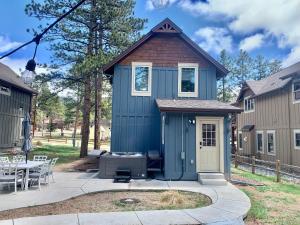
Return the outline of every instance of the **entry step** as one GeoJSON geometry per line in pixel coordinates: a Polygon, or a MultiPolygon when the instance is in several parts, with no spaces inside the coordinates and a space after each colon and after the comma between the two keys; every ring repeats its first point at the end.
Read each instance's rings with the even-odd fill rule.
{"type": "Polygon", "coordinates": [[[225,179],[223,174],[221,173],[198,173],[198,180],[201,184],[206,185],[213,185],[220,186],[227,185],[227,181],[225,179]]]}

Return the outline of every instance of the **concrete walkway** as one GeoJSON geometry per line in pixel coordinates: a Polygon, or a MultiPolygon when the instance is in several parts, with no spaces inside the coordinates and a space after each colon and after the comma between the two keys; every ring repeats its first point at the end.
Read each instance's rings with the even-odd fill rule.
{"type": "Polygon", "coordinates": [[[204,186],[192,181],[169,181],[147,180],[132,180],[129,184],[119,183],[112,183],[112,180],[106,179],[98,179],[93,177],[93,174],[83,173],[56,173],[56,182],[46,186],[43,186],[41,191],[37,190],[21,191],[17,193],[6,193],[0,192],[0,211],[17,208],[38,205],[51,203],[64,200],[87,193],[112,190],[139,190],[137,189],[168,190],[175,189],[202,193],[208,196],[212,199],[213,204],[206,207],[193,209],[175,210],[158,210],[146,211],[124,212],[75,214],[35,217],[15,219],[14,220],[0,221],[0,225],[58,225],[86,225],[105,225],[109,224],[118,225],[147,225],[149,224],[154,225],[158,224],[162,225],[173,224],[204,224],[225,225],[243,224],[243,220],[251,206],[249,198],[246,195],[231,184],[224,186],[204,186]]]}

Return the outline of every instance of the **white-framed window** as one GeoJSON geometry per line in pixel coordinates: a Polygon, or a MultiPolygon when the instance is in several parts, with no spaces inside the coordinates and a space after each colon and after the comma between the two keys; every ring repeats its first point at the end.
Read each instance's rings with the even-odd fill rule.
{"type": "Polygon", "coordinates": [[[244,100],[244,112],[254,112],[255,108],[255,99],[253,97],[249,96],[247,97],[245,97],[244,100]]]}
{"type": "Polygon", "coordinates": [[[243,138],[242,131],[239,131],[238,134],[238,147],[240,151],[243,150],[243,138]]]}
{"type": "Polygon", "coordinates": [[[256,131],[256,148],[257,152],[263,153],[264,151],[264,142],[263,131],[256,131]]]}
{"type": "Polygon", "coordinates": [[[11,89],[10,88],[0,84],[0,94],[1,94],[9,96],[11,95],[11,89]]]}
{"type": "Polygon", "coordinates": [[[20,118],[20,131],[19,135],[20,139],[23,139],[24,138],[23,125],[24,118],[20,118]]]}
{"type": "Polygon", "coordinates": [[[196,63],[178,63],[178,97],[198,97],[198,64],[196,63]]]}
{"type": "Polygon", "coordinates": [[[276,153],[276,141],[275,130],[268,130],[267,133],[267,153],[270,155],[275,155],[276,153]]]}
{"type": "Polygon", "coordinates": [[[293,82],[293,103],[300,103],[300,80],[297,80],[293,82]]]}
{"type": "Polygon", "coordinates": [[[295,131],[294,129],[294,149],[300,150],[300,129],[296,129],[295,131]]]}
{"type": "Polygon", "coordinates": [[[132,88],[131,92],[132,96],[151,96],[152,76],[152,63],[150,62],[132,62],[132,88]]]}

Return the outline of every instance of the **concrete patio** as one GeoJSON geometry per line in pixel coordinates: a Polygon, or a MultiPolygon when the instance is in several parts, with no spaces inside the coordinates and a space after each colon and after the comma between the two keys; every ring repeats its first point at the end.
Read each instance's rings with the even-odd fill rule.
{"type": "Polygon", "coordinates": [[[35,217],[15,219],[14,220],[0,221],[0,225],[23,225],[27,224],[34,225],[72,225],[76,224],[81,225],[87,224],[91,225],[114,224],[126,224],[131,225],[135,224],[139,225],[156,224],[164,225],[167,224],[225,224],[229,225],[236,224],[244,224],[243,220],[251,206],[249,198],[246,195],[231,184],[224,186],[203,186],[197,182],[189,181],[170,181],[148,180],[134,180],[129,183],[112,183],[112,180],[95,178],[95,174],[89,173],[56,173],[56,182],[46,186],[43,186],[41,191],[34,189],[27,191],[21,191],[16,193],[10,193],[0,192],[0,211],[57,202],[88,193],[95,192],[113,190],[135,190],[139,189],[168,190],[172,189],[203,193],[212,199],[212,205],[202,208],[178,210],[159,210],[145,211],[123,212],[75,214],[35,217]]]}

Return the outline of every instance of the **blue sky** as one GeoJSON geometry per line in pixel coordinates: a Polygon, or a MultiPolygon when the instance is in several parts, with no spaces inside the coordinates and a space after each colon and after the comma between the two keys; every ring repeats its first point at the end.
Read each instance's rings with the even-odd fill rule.
{"type": "MultiPolygon", "coordinates": [[[[217,59],[220,49],[225,49],[232,54],[237,54],[240,48],[246,50],[253,56],[260,54],[270,59],[281,59],[285,67],[300,60],[300,0],[270,0],[266,1],[256,0],[176,0],[138,0],[136,4],[135,11],[136,16],[149,19],[143,34],[147,32],[164,18],[168,17],[184,30],[185,33],[204,49],[217,59]]],[[[0,55],[33,38],[26,30],[28,28],[35,28],[40,23],[36,19],[26,16],[24,11],[25,5],[29,0],[0,1],[0,55]]],[[[25,67],[26,61],[33,55],[34,45],[30,45],[7,59],[0,61],[10,66],[16,71],[25,67]]],[[[37,59],[38,63],[48,63],[51,54],[47,49],[47,43],[42,43],[38,50],[37,59]]]]}

